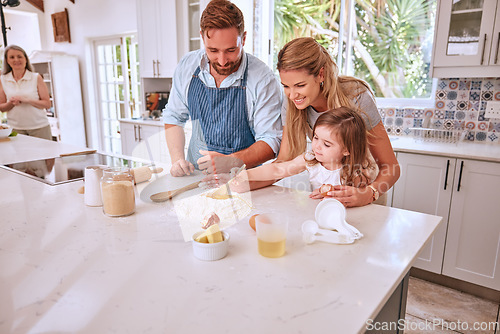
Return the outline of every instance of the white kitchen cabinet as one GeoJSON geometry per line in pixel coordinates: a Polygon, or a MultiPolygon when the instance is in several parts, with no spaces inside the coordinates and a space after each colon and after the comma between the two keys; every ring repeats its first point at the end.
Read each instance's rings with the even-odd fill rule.
{"type": "Polygon", "coordinates": [[[176,17],[176,0],[137,0],[138,29],[139,47],[139,53],[141,77],[150,78],[171,78],[178,62],[177,41],[177,33],[176,24],[178,23],[176,17]]]}
{"type": "Polygon", "coordinates": [[[481,162],[470,160],[458,160],[456,165],[452,199],[443,268],[444,275],[467,281],[500,291],[500,203],[499,199],[500,179],[500,163],[481,162]]]}
{"type": "Polygon", "coordinates": [[[47,110],[47,114],[51,128],[52,134],[55,139],[64,143],[86,148],[86,138],[81,86],[78,59],[76,56],[55,52],[36,51],[31,54],[30,58],[34,71],[41,74],[47,86],[52,103],[52,107],[47,110]]]}
{"type": "Polygon", "coordinates": [[[500,226],[499,222],[500,210],[497,193],[500,188],[500,163],[496,163],[407,153],[399,152],[397,157],[402,169],[400,178],[394,187],[393,206],[400,208],[442,216],[443,221],[433,237],[421,252],[414,264],[418,268],[459,279],[500,291],[500,226]]]}
{"type": "Polygon", "coordinates": [[[468,1],[440,0],[438,4],[436,20],[432,63],[431,68],[433,77],[443,78],[454,77],[494,77],[500,75],[500,60],[499,56],[500,40],[500,0],[468,1]]]}
{"type": "Polygon", "coordinates": [[[398,152],[398,160],[401,167],[401,176],[394,186],[393,201],[393,207],[400,208],[435,215],[443,217],[443,220],[433,236],[422,250],[414,264],[415,267],[439,274],[441,273],[444,253],[449,208],[451,199],[455,160],[448,158],[404,153],[398,152]]]}
{"type": "Polygon", "coordinates": [[[142,124],[137,122],[129,122],[121,120],[120,123],[120,134],[122,146],[122,154],[143,159],[154,162],[158,162],[169,163],[170,159],[169,158],[163,126],[142,124]]]}

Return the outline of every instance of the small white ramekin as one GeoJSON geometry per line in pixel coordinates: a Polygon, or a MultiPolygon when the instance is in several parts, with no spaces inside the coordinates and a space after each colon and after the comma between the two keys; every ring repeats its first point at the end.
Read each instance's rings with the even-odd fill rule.
{"type": "Polygon", "coordinates": [[[206,261],[213,261],[221,259],[225,257],[227,253],[228,249],[229,241],[229,234],[225,231],[221,231],[223,236],[223,241],[216,243],[202,243],[194,240],[205,231],[201,231],[194,234],[192,238],[193,252],[195,257],[201,260],[206,261]]]}

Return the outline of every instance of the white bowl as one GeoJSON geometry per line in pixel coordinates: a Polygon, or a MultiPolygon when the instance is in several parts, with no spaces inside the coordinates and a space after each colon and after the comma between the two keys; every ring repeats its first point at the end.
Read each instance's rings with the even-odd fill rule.
{"type": "Polygon", "coordinates": [[[11,134],[12,130],[13,129],[9,126],[5,124],[2,124],[0,127],[0,139],[6,138],[11,134]],[[6,127],[8,128],[3,128],[6,127]]]}
{"type": "Polygon", "coordinates": [[[225,257],[227,253],[229,241],[229,235],[226,231],[221,231],[223,236],[223,241],[216,243],[202,243],[194,240],[205,231],[201,231],[194,234],[192,238],[192,243],[194,256],[199,259],[205,261],[213,261],[221,259],[225,257]]]}

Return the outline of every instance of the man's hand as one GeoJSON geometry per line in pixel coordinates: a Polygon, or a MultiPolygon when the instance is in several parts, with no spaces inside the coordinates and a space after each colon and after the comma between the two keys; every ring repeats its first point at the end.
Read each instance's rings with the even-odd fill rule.
{"type": "Polygon", "coordinates": [[[194,168],[193,164],[188,161],[184,159],[180,159],[173,163],[173,164],[170,171],[170,174],[175,177],[181,177],[179,176],[189,175],[194,172],[194,168]]]}
{"type": "Polygon", "coordinates": [[[203,155],[197,162],[200,170],[202,170],[204,174],[208,175],[217,174],[229,173],[233,167],[241,167],[244,163],[243,161],[237,158],[233,157],[229,155],[225,155],[217,152],[200,150],[199,152],[203,155]]]}

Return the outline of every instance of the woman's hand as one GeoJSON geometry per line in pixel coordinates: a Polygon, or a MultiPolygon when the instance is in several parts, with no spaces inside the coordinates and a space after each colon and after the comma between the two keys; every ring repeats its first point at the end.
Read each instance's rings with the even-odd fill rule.
{"type": "Polygon", "coordinates": [[[362,188],[358,188],[350,186],[340,185],[335,186],[333,191],[328,192],[326,197],[331,197],[339,201],[346,207],[354,207],[363,206],[371,203],[373,198],[373,191],[369,188],[366,187],[362,188]]]}
{"type": "Polygon", "coordinates": [[[10,102],[12,105],[17,106],[23,102],[23,99],[19,97],[15,96],[15,97],[10,98],[8,102],[10,102]]]}

